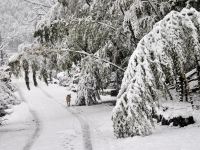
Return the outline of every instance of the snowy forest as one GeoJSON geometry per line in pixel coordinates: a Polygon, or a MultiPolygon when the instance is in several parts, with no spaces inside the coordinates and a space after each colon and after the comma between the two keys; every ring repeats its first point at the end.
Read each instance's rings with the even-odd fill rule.
{"type": "Polygon", "coordinates": [[[161,150],[200,150],[200,129],[200,0],[194,0],[5,0],[0,0],[0,149],[5,150],[115,150],[161,150]]]}

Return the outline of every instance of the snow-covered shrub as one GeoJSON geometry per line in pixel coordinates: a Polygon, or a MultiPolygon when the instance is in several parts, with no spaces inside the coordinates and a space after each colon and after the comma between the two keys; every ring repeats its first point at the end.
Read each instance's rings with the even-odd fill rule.
{"type": "Polygon", "coordinates": [[[188,125],[193,124],[195,123],[193,115],[194,109],[193,109],[191,104],[190,103],[182,102],[167,101],[162,103],[161,106],[157,111],[157,114],[153,117],[156,119],[158,123],[162,125],[177,126],[183,127],[188,125]]]}
{"type": "Polygon", "coordinates": [[[184,8],[181,12],[172,11],[162,20],[156,23],[152,31],[141,39],[131,57],[121,85],[121,89],[118,95],[117,103],[113,111],[112,119],[113,121],[114,132],[117,137],[124,137],[140,135],[146,135],[151,134],[154,126],[152,115],[158,105],[158,96],[162,95],[166,88],[165,83],[169,78],[174,82],[181,77],[185,77],[185,71],[184,64],[189,63],[194,63],[194,58],[199,56],[199,41],[200,17],[200,13],[192,8],[188,9],[184,8]],[[186,60],[188,53],[192,54],[190,60],[186,60]]]}
{"type": "Polygon", "coordinates": [[[10,81],[10,77],[9,72],[4,72],[2,68],[0,68],[0,125],[1,123],[1,117],[2,117],[7,114],[6,113],[5,110],[9,108],[10,105],[14,105],[19,104],[19,100],[18,102],[16,98],[14,95],[15,94],[13,94],[16,89],[11,83],[10,81]]]}
{"type": "Polygon", "coordinates": [[[68,74],[65,72],[59,72],[56,77],[58,79],[60,87],[61,86],[65,86],[70,83],[66,83],[68,82],[68,74]]]}

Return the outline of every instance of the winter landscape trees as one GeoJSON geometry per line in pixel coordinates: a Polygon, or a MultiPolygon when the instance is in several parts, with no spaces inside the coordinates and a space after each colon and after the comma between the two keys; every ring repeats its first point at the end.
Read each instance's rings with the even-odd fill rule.
{"type": "Polygon", "coordinates": [[[161,100],[164,98],[176,101],[184,101],[193,104],[192,93],[186,73],[196,68],[197,74],[197,79],[200,83],[199,37],[200,25],[199,1],[193,0],[158,0],[154,1],[148,0],[94,0],[90,1],[74,0],[58,0],[50,7],[40,1],[35,3],[25,0],[24,2],[35,5],[39,5],[39,8],[45,8],[44,15],[38,19],[34,32],[34,41],[30,44],[21,44],[19,47],[19,53],[11,58],[9,64],[14,75],[18,75],[23,69],[26,84],[28,89],[31,89],[29,80],[29,76],[32,74],[34,85],[37,86],[37,77],[42,78],[46,84],[61,71],[68,72],[69,84],[76,76],[77,88],[77,94],[76,105],[91,105],[100,102],[100,93],[103,89],[114,88],[119,91],[116,105],[113,111],[112,118],[115,136],[119,138],[140,135],[147,135],[151,134],[155,124],[153,116],[161,105],[161,100]],[[179,97],[174,99],[172,95],[175,92],[179,97]],[[75,73],[74,68],[78,68],[75,73]]]}

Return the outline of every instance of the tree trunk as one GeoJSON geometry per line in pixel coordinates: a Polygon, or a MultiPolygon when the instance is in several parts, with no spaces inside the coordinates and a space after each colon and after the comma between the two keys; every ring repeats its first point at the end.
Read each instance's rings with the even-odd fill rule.
{"type": "Polygon", "coordinates": [[[26,85],[28,90],[30,90],[30,88],[29,78],[28,74],[29,74],[28,71],[25,70],[25,79],[26,85]]]}
{"type": "Polygon", "coordinates": [[[36,72],[37,71],[33,70],[33,78],[34,86],[36,86],[37,88],[38,85],[36,77],[36,72]]]}

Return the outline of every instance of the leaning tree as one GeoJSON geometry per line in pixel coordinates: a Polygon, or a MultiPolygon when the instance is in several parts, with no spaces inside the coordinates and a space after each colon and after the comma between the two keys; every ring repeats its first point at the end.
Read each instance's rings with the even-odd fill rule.
{"type": "MultiPolygon", "coordinates": [[[[166,81],[169,81],[178,87],[181,94],[188,92],[187,82],[183,85],[179,85],[179,80],[187,80],[185,77],[186,68],[185,67],[186,63],[192,63],[195,67],[195,58],[199,56],[199,52],[200,45],[199,41],[200,33],[199,35],[200,23],[200,13],[193,8],[188,9],[184,8],[181,12],[173,11],[169,13],[166,17],[154,25],[154,29],[141,39],[131,57],[122,82],[121,89],[118,95],[117,103],[113,111],[112,119],[113,121],[114,132],[117,137],[124,137],[140,135],[147,135],[151,134],[154,126],[154,122],[151,114],[156,111],[156,109],[159,105],[159,98],[166,89],[166,81]],[[190,60],[187,60],[187,57],[190,52],[190,60]]],[[[180,96],[185,96],[186,100],[188,95],[186,94],[180,96]]]]}

